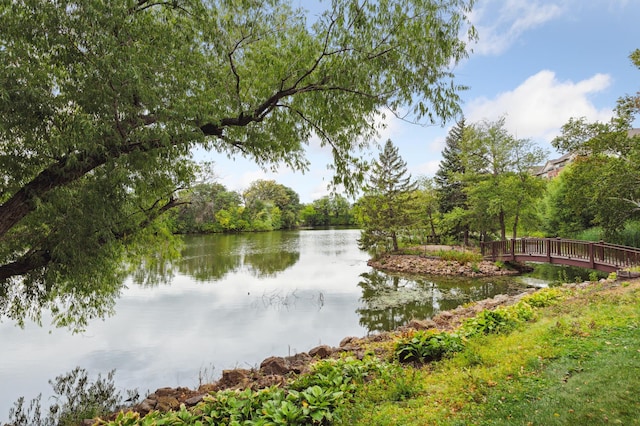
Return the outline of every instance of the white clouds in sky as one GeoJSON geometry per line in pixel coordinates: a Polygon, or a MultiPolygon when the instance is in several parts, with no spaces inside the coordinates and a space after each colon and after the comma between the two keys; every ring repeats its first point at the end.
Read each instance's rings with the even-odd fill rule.
{"type": "Polygon", "coordinates": [[[522,0],[482,0],[477,3],[470,19],[479,33],[479,42],[472,48],[476,54],[485,55],[498,55],[504,52],[525,32],[563,15],[566,9],[557,2],[550,3],[542,1],[522,0]]]}
{"type": "Polygon", "coordinates": [[[560,127],[572,117],[585,117],[591,121],[604,121],[609,119],[613,112],[609,109],[597,109],[589,99],[589,96],[604,90],[611,84],[611,77],[605,74],[596,74],[590,78],[578,82],[566,81],[559,81],[553,71],[543,70],[530,77],[513,90],[501,93],[492,99],[480,98],[470,102],[464,114],[470,123],[486,119],[493,121],[502,116],[506,116],[506,123],[508,130],[520,137],[527,138],[542,139],[548,142],[557,135],[560,127]]]}

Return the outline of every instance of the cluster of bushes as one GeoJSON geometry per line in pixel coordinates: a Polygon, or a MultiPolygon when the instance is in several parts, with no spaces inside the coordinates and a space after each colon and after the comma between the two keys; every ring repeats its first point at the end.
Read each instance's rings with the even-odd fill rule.
{"type": "Polygon", "coordinates": [[[434,255],[446,261],[455,261],[461,264],[474,263],[482,262],[483,258],[479,252],[466,250],[439,250],[432,253],[434,255]]]}
{"type": "Polygon", "coordinates": [[[286,388],[274,387],[256,391],[249,389],[240,392],[230,390],[220,391],[205,397],[204,401],[189,410],[183,406],[178,411],[165,413],[152,412],[143,417],[133,412],[121,412],[114,421],[103,421],[99,424],[109,426],[184,425],[205,425],[213,424],[258,426],[267,425],[320,425],[329,424],[333,419],[333,414],[338,407],[346,401],[367,378],[380,374],[383,364],[373,358],[366,358],[362,361],[349,357],[336,360],[324,360],[315,364],[311,373],[297,378],[286,388]]]}
{"type": "Polygon", "coordinates": [[[548,288],[524,297],[518,302],[512,305],[504,307],[499,307],[493,310],[483,310],[474,317],[465,320],[459,330],[453,333],[445,332],[439,332],[432,330],[418,331],[409,336],[397,341],[394,354],[400,362],[413,362],[424,363],[439,360],[446,356],[462,351],[465,347],[464,342],[472,336],[496,333],[506,333],[515,329],[518,325],[530,320],[534,317],[533,309],[547,306],[557,303],[562,297],[562,290],[555,288],[548,288]]]}

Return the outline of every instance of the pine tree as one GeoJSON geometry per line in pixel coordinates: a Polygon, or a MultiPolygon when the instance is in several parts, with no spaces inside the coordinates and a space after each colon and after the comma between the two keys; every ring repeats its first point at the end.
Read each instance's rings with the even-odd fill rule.
{"type": "Polygon", "coordinates": [[[442,152],[443,158],[435,175],[434,179],[438,194],[440,210],[443,214],[451,211],[456,207],[464,207],[466,200],[466,196],[463,190],[463,183],[460,177],[464,172],[464,166],[461,159],[461,143],[465,127],[465,120],[464,116],[449,132],[445,141],[446,145],[442,152]]]}
{"type": "Polygon", "coordinates": [[[461,157],[462,153],[462,143],[466,126],[464,117],[462,117],[450,131],[445,141],[446,145],[442,152],[443,158],[434,177],[440,212],[445,215],[445,222],[449,223],[449,228],[445,233],[457,239],[462,234],[463,245],[468,245],[469,233],[469,225],[465,217],[464,210],[466,209],[467,199],[462,178],[465,172],[465,168],[461,157]]]}
{"type": "Polygon", "coordinates": [[[409,224],[411,217],[411,202],[415,195],[416,185],[411,179],[411,175],[407,173],[406,163],[400,156],[398,150],[389,138],[377,160],[373,162],[371,175],[368,183],[365,187],[365,195],[359,202],[360,222],[363,229],[359,242],[360,248],[367,249],[390,240],[394,251],[398,251],[398,232],[409,224]]]}

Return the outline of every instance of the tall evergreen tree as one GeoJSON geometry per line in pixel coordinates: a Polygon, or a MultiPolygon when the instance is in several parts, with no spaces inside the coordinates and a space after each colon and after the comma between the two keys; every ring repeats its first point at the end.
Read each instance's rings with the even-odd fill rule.
{"type": "Polygon", "coordinates": [[[466,200],[466,196],[463,189],[463,183],[461,177],[465,170],[461,157],[461,143],[465,128],[465,120],[463,116],[448,133],[442,153],[443,158],[435,175],[434,180],[438,195],[440,211],[443,213],[447,213],[451,211],[456,207],[464,207],[466,200]]]}
{"type": "Polygon", "coordinates": [[[416,184],[411,181],[411,175],[407,173],[406,163],[399,154],[398,150],[389,138],[377,160],[373,162],[372,169],[368,182],[365,186],[365,195],[359,202],[359,213],[360,223],[363,228],[359,242],[361,248],[366,249],[377,246],[378,244],[390,241],[394,251],[398,251],[398,232],[410,223],[412,210],[411,201],[415,196],[414,192],[417,188],[416,184]]]}
{"type": "Polygon", "coordinates": [[[466,127],[465,117],[462,117],[448,133],[442,153],[443,158],[434,177],[440,212],[444,214],[449,214],[445,221],[449,225],[445,233],[457,240],[461,234],[464,245],[469,245],[469,223],[465,219],[466,215],[462,213],[466,210],[467,196],[465,192],[463,179],[465,168],[462,159],[462,143],[466,127]]]}

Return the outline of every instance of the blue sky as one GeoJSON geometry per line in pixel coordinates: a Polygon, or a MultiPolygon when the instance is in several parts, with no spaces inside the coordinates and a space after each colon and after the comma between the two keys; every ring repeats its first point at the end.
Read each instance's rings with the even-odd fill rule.
{"type": "MultiPolygon", "coordinates": [[[[607,120],[611,115],[617,99],[624,94],[635,94],[640,88],[640,71],[632,65],[628,57],[633,50],[640,47],[640,0],[477,0],[471,18],[479,34],[479,41],[473,45],[470,57],[454,69],[458,82],[471,88],[462,94],[462,108],[468,123],[505,117],[508,130],[519,138],[525,138],[548,150],[550,158],[558,157],[549,144],[569,118],[585,116],[590,120],[607,120]]],[[[307,151],[311,169],[304,174],[281,167],[276,173],[263,171],[252,162],[241,158],[231,160],[219,155],[198,153],[196,159],[213,160],[219,181],[229,189],[241,192],[255,179],[272,179],[295,190],[305,204],[330,193],[327,185],[332,174],[326,167],[331,160],[329,153],[320,149],[312,141],[307,151]]],[[[379,142],[384,143],[388,137],[394,142],[413,176],[432,176],[437,171],[445,138],[453,123],[443,126],[422,126],[390,119],[384,132],[380,134],[379,142]]],[[[306,8],[318,8],[318,2],[298,0],[294,2],[306,8]]],[[[379,152],[373,149],[369,158],[376,158],[379,152]]]]}

